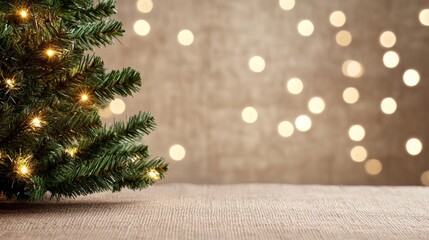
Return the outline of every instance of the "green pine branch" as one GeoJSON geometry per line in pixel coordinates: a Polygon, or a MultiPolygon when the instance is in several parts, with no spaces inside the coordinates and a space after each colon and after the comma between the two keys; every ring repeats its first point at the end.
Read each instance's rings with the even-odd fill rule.
{"type": "Polygon", "coordinates": [[[121,71],[113,71],[105,75],[101,81],[93,87],[94,94],[103,102],[113,99],[115,95],[120,95],[124,97],[132,95],[133,92],[137,92],[141,85],[141,81],[140,74],[136,71],[130,68],[125,68],[121,71]]]}
{"type": "Polygon", "coordinates": [[[93,46],[99,47],[108,45],[113,44],[115,39],[123,35],[124,31],[122,28],[122,23],[116,20],[110,19],[99,21],[79,25],[71,29],[69,36],[70,38],[75,40],[76,47],[81,49],[88,50],[93,50],[93,46]]]}

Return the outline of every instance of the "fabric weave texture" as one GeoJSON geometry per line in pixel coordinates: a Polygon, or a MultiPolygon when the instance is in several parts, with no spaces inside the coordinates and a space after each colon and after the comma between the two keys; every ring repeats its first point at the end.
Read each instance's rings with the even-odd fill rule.
{"type": "Polygon", "coordinates": [[[24,203],[8,202],[0,202],[0,239],[191,239],[363,239],[429,239],[429,188],[421,187],[380,187],[358,186],[333,186],[266,184],[208,185],[174,184],[160,184],[151,188],[136,192],[125,190],[119,193],[100,193],[59,202],[24,203]]]}

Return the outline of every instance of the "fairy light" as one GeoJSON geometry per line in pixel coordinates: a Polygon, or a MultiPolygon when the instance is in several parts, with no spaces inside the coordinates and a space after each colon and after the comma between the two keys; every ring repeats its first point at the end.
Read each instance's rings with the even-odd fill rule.
{"type": "Polygon", "coordinates": [[[6,85],[9,89],[13,89],[15,87],[15,83],[14,79],[8,78],[5,80],[6,85]]]}
{"type": "Polygon", "coordinates": [[[66,152],[70,157],[74,157],[77,152],[78,149],[75,147],[70,147],[72,148],[68,148],[65,150],[65,154],[66,152]]]}
{"type": "Polygon", "coordinates": [[[154,169],[152,169],[146,174],[153,180],[159,180],[160,176],[159,178],[159,172],[154,169]]]}
{"type": "Polygon", "coordinates": [[[15,172],[21,176],[22,177],[28,177],[30,174],[31,173],[29,165],[29,160],[30,160],[32,156],[30,155],[26,155],[24,156],[20,154],[16,159],[15,162],[15,172]]]}
{"type": "Polygon", "coordinates": [[[24,9],[22,9],[18,11],[18,15],[23,19],[29,18],[28,17],[29,15],[28,10],[24,9]]]}
{"type": "Polygon", "coordinates": [[[21,175],[26,175],[29,171],[27,166],[24,165],[20,167],[19,171],[21,175]]]}
{"type": "Polygon", "coordinates": [[[45,50],[45,54],[50,58],[54,56],[56,52],[56,51],[51,48],[49,48],[45,50]]]}
{"type": "Polygon", "coordinates": [[[88,94],[84,93],[81,95],[81,101],[84,102],[88,101],[89,99],[89,98],[88,94]]]}
{"type": "Polygon", "coordinates": [[[34,117],[31,121],[31,125],[36,128],[40,128],[42,125],[42,119],[41,121],[40,117],[34,117]]]}

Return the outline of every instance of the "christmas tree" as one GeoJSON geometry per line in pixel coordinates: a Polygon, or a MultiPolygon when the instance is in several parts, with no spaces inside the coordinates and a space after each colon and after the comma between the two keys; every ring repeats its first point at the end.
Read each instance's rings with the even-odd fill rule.
{"type": "Polygon", "coordinates": [[[0,194],[10,198],[33,200],[41,199],[48,190],[57,199],[64,197],[74,197],[107,190],[118,191],[123,188],[142,189],[163,178],[168,166],[162,158],[151,158],[148,152],[148,147],[138,141],[143,134],[149,134],[155,127],[154,117],[149,112],[142,112],[129,118],[127,122],[115,122],[108,128],[101,122],[98,111],[116,96],[130,96],[139,89],[141,83],[140,74],[131,68],[125,68],[120,71],[106,71],[102,59],[90,52],[95,48],[113,44],[116,39],[124,34],[121,22],[111,18],[116,13],[114,0],[4,0],[0,0],[0,165],[0,194]]]}

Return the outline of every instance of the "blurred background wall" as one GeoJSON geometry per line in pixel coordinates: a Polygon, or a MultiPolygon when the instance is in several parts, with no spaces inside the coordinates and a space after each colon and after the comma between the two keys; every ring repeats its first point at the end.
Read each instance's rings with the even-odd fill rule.
{"type": "Polygon", "coordinates": [[[106,123],[125,118],[142,110],[152,111],[158,122],[158,129],[144,140],[150,147],[152,155],[165,156],[170,165],[170,171],[165,182],[216,183],[267,182],[313,184],[386,184],[390,185],[429,184],[429,114],[427,110],[429,101],[429,47],[429,1],[413,0],[342,1],[290,0],[123,0],[118,2],[118,18],[122,21],[127,32],[120,44],[97,50],[110,70],[131,66],[142,72],[143,89],[132,98],[115,100],[101,114],[106,123]]]}

